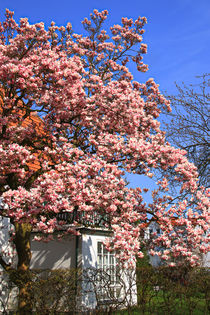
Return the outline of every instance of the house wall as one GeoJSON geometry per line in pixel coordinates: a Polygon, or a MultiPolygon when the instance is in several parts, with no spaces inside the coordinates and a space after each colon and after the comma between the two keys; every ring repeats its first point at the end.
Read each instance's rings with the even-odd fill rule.
{"type": "Polygon", "coordinates": [[[97,259],[97,243],[99,242],[103,242],[105,241],[107,236],[105,235],[89,234],[84,233],[86,234],[82,234],[82,265],[83,269],[92,268],[98,268],[97,259]]]}
{"type": "Polygon", "coordinates": [[[76,237],[73,235],[67,235],[64,239],[60,240],[55,240],[47,242],[43,242],[33,241],[31,243],[32,256],[31,263],[31,269],[67,269],[76,267],[76,237]]]}
{"type": "Polygon", "coordinates": [[[202,266],[208,268],[210,268],[210,252],[206,253],[208,254],[203,255],[203,260],[202,258],[203,262],[202,266]]]}
{"type": "MultiPolygon", "coordinates": [[[[0,313],[5,311],[8,310],[8,305],[12,305],[12,304],[14,300],[14,296],[16,296],[16,290],[12,284],[8,281],[8,277],[1,266],[0,264],[0,313]]],[[[0,216],[0,253],[4,258],[7,263],[15,262],[15,259],[12,254],[13,250],[10,243],[9,242],[9,238],[10,222],[8,218],[4,218],[0,216]],[[13,257],[13,259],[10,258],[13,257]],[[6,257],[5,255],[6,252],[6,257]]]]}
{"type": "MultiPolygon", "coordinates": [[[[103,242],[111,235],[105,232],[107,231],[101,231],[93,230],[95,231],[88,230],[82,232],[81,241],[81,263],[82,267],[85,272],[90,271],[95,268],[99,268],[97,260],[97,252],[98,242],[103,242]]],[[[121,293],[118,302],[119,304],[119,300],[123,300],[124,302],[121,306],[126,304],[133,305],[137,304],[137,292],[136,285],[135,268],[131,270],[126,268],[121,270],[119,274],[121,280],[118,285],[121,289],[121,293]]],[[[81,300],[82,308],[85,311],[89,309],[93,309],[97,307],[97,299],[96,294],[98,293],[97,284],[97,280],[93,285],[85,276],[82,286],[82,292],[83,292],[81,300]]],[[[103,304],[103,300],[99,302],[103,304]]],[[[109,301],[106,302],[109,303],[109,301]]]]}
{"type": "MultiPolygon", "coordinates": [[[[161,233],[161,231],[158,224],[155,222],[151,222],[149,226],[147,227],[145,231],[144,238],[149,241],[151,233],[155,232],[159,233],[157,232],[161,233]]],[[[158,255],[154,255],[154,256],[149,255],[150,260],[150,264],[154,267],[156,267],[161,266],[162,262],[158,255]]],[[[206,268],[210,268],[210,252],[209,252],[206,254],[202,255],[201,266],[206,268]]],[[[205,233],[207,234],[210,232],[208,231],[205,233]]],[[[199,226],[195,227],[198,228],[199,228],[199,226]]]]}
{"type": "MultiPolygon", "coordinates": [[[[95,268],[97,268],[97,242],[104,242],[106,237],[103,235],[97,235],[85,233],[83,235],[82,233],[81,244],[81,255],[80,260],[82,267],[82,269],[86,272],[88,272],[88,269],[95,268]]],[[[97,307],[97,302],[94,288],[92,283],[87,279],[86,275],[85,274],[84,279],[84,280],[82,284],[82,293],[81,302],[82,308],[84,311],[89,309],[93,309],[97,307]]]]}
{"type": "MultiPolygon", "coordinates": [[[[9,243],[9,235],[10,223],[8,218],[4,218],[0,216],[0,253],[3,253],[3,255],[5,258],[4,253],[12,253],[12,248],[10,244],[9,243]]],[[[0,265],[0,270],[1,272],[2,268],[0,265]]],[[[9,262],[8,259],[7,261],[9,262]]]]}
{"type": "MultiPolygon", "coordinates": [[[[151,222],[149,226],[147,227],[145,231],[144,238],[147,240],[149,240],[151,236],[151,233],[156,232],[159,227],[159,225],[155,222],[151,222]]],[[[160,266],[162,262],[159,256],[157,255],[155,255],[153,256],[149,254],[149,258],[150,264],[154,267],[158,267],[160,266]]]]}

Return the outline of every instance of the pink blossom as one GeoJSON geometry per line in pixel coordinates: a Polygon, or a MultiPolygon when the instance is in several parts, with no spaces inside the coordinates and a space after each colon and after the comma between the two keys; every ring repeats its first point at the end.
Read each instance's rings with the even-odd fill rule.
{"type": "Polygon", "coordinates": [[[160,235],[154,232],[148,246],[152,255],[157,254],[173,266],[175,260],[183,256],[192,265],[198,264],[199,253],[207,252],[209,220],[209,191],[204,188],[198,189],[198,174],[195,166],[187,160],[185,151],[175,148],[165,141],[165,135],[158,120],[162,106],[170,112],[170,104],[160,92],[157,85],[151,77],[145,84],[133,81],[133,77],[127,65],[134,63],[139,71],[147,71],[148,67],[143,63],[143,55],[147,50],[147,45],[142,42],[146,18],[139,17],[134,23],[132,19],[122,18],[122,25],[117,24],[111,27],[111,37],[104,29],[94,29],[106,20],[108,12],[95,10],[88,20],[86,17],[82,23],[88,35],[71,34],[71,25],[57,27],[53,21],[47,31],[43,23],[30,24],[27,19],[21,19],[18,25],[14,20],[12,12],[6,11],[6,20],[0,27],[0,81],[2,89],[0,95],[0,170],[1,198],[4,205],[1,215],[9,218],[13,224],[29,224],[32,228],[46,236],[46,240],[53,238],[53,232],[66,228],[65,233],[72,233],[78,235],[78,228],[87,223],[99,218],[108,218],[105,226],[113,230],[113,237],[107,241],[107,248],[117,251],[119,258],[132,265],[135,256],[143,257],[141,250],[144,240],[143,234],[149,222],[156,221],[161,230],[160,235]],[[166,171],[170,168],[176,173],[173,179],[179,186],[181,191],[188,194],[184,200],[172,203],[173,199],[169,192],[167,175],[157,182],[157,188],[152,193],[153,200],[147,205],[141,193],[149,191],[139,179],[139,187],[135,189],[128,188],[125,178],[125,172],[152,177],[155,169],[166,171]],[[71,227],[65,219],[66,212],[73,218],[71,227]],[[155,250],[162,247],[162,252],[155,250]],[[196,204],[192,208],[192,200],[196,204]],[[129,49],[133,50],[131,55],[129,49]]]}

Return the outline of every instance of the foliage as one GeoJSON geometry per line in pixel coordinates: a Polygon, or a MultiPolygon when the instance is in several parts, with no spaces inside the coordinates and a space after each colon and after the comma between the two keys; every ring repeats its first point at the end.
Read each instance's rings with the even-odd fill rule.
{"type": "MultiPolygon", "coordinates": [[[[30,279],[31,279],[29,287],[30,292],[32,309],[34,314],[55,314],[64,312],[76,309],[76,296],[79,296],[79,292],[80,288],[79,286],[80,282],[78,280],[81,274],[80,270],[70,269],[72,270],[36,270],[30,271],[30,279]]],[[[5,300],[2,299],[2,305],[4,306],[4,310],[5,314],[13,312],[16,314],[15,309],[16,311],[17,305],[17,291],[14,286],[14,283],[7,281],[8,287],[6,291],[7,296],[5,300]]],[[[23,285],[25,282],[23,279],[23,285]]]]}
{"type": "MultiPolygon", "coordinates": [[[[91,311],[94,314],[184,314],[209,314],[210,307],[209,282],[210,275],[208,269],[176,268],[170,268],[166,267],[156,268],[141,267],[136,270],[143,277],[137,277],[136,283],[133,274],[116,270],[117,275],[119,280],[118,285],[121,289],[120,294],[116,295],[113,290],[113,284],[109,275],[109,270],[105,271],[95,269],[82,271],[73,269],[71,270],[40,270],[32,271],[31,276],[32,281],[30,288],[32,295],[33,314],[81,314],[88,311],[88,306],[83,298],[88,296],[96,300],[95,309],[91,311]],[[107,290],[102,299],[101,290],[107,290]],[[137,284],[137,291],[134,290],[134,284],[137,284]],[[129,295],[131,290],[133,295],[129,295]],[[138,301],[136,306],[136,296],[138,301]],[[129,275],[131,282],[127,277],[129,275]],[[106,278],[106,283],[103,282],[106,278]]],[[[10,305],[10,312],[15,312],[15,305],[10,305]]],[[[5,306],[5,314],[9,312],[5,306]]]]}
{"type": "Polygon", "coordinates": [[[141,250],[144,255],[142,258],[138,258],[138,256],[136,260],[136,265],[137,269],[141,267],[147,267],[151,266],[150,262],[150,258],[148,252],[145,248],[141,248],[141,250]]]}
{"type": "MultiPolygon", "coordinates": [[[[210,308],[209,282],[210,274],[208,269],[196,269],[176,268],[160,267],[162,268],[153,269],[153,273],[151,273],[151,269],[145,268],[137,269],[137,272],[141,272],[143,277],[138,279],[137,286],[140,288],[144,286],[147,290],[144,294],[144,298],[137,301],[141,301],[138,305],[132,308],[131,311],[125,310],[116,312],[115,314],[171,314],[175,315],[188,314],[194,314],[198,315],[205,314],[209,314],[210,308]]],[[[138,291],[138,296],[142,297],[142,290],[138,291]]]]}
{"type": "Polygon", "coordinates": [[[71,269],[73,270],[54,270],[52,271],[48,270],[40,271],[40,270],[32,274],[34,275],[31,287],[33,299],[33,309],[36,310],[37,314],[53,314],[56,312],[64,312],[76,309],[76,302],[77,304],[76,296],[79,295],[80,288],[78,280],[82,271],[71,269]]]}

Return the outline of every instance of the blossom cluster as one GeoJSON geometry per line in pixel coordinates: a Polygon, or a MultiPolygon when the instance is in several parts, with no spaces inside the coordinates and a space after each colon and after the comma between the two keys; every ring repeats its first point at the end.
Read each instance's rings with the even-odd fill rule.
{"type": "MultiPolygon", "coordinates": [[[[127,261],[135,255],[142,257],[141,247],[144,240],[142,236],[146,223],[151,220],[157,221],[163,233],[159,236],[154,238],[150,245],[151,253],[156,253],[156,247],[165,247],[165,251],[157,252],[166,260],[182,256],[186,257],[192,265],[197,264],[199,253],[205,252],[208,248],[201,242],[207,242],[207,231],[209,216],[209,197],[205,190],[197,187],[197,172],[195,166],[188,161],[184,151],[173,147],[166,142],[158,120],[162,106],[170,110],[170,104],[159,91],[158,86],[151,77],[144,85],[135,81],[127,66],[131,62],[135,63],[139,71],[146,71],[147,67],[143,62],[143,54],[147,52],[147,45],[142,43],[146,18],[131,19],[123,18],[121,25],[115,25],[110,29],[111,37],[102,27],[108,12],[95,10],[89,20],[85,17],[83,24],[88,36],[73,33],[71,25],[57,27],[53,21],[47,31],[43,23],[31,25],[26,18],[20,20],[19,24],[14,21],[12,12],[6,11],[6,21],[0,25],[0,148],[0,191],[4,206],[0,214],[9,218],[13,224],[30,224],[32,228],[47,234],[60,230],[68,222],[59,218],[58,214],[78,212],[74,218],[73,227],[80,226],[79,214],[83,215],[83,221],[89,222],[93,216],[108,218],[114,236],[107,245],[110,250],[115,249],[121,259],[127,261]],[[152,177],[155,169],[170,170],[181,191],[189,195],[183,202],[172,202],[172,197],[163,193],[168,192],[168,180],[167,176],[158,182],[159,188],[153,194],[153,201],[148,206],[144,203],[140,187],[135,189],[129,189],[126,184],[124,171],[152,177]],[[172,223],[176,217],[176,225],[172,223]]],[[[71,226],[69,232],[75,231],[71,226]]],[[[141,182],[141,188],[145,188],[141,182]]]]}

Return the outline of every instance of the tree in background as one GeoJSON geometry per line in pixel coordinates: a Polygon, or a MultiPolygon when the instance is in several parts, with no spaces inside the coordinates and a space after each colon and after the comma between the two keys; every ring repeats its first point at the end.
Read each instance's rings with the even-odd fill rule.
{"type": "Polygon", "coordinates": [[[30,242],[31,232],[34,228],[50,239],[54,231],[58,229],[62,238],[64,227],[69,222],[59,215],[70,213],[74,220],[65,233],[78,233],[77,229],[81,224],[80,218],[87,222],[102,216],[107,221],[105,225],[113,230],[113,237],[107,244],[107,248],[114,250],[120,259],[130,264],[135,256],[143,257],[141,249],[144,244],[143,233],[147,222],[151,220],[157,221],[162,231],[162,235],[157,235],[150,244],[151,254],[155,254],[158,245],[166,250],[157,253],[165,260],[170,259],[172,266],[178,257],[184,255],[191,265],[196,265],[199,258],[198,252],[206,252],[204,233],[208,227],[208,202],[207,191],[197,189],[197,171],[194,165],[187,160],[185,151],[177,149],[166,143],[164,135],[157,120],[163,106],[170,110],[169,103],[160,93],[153,79],[149,79],[144,85],[136,82],[126,66],[131,62],[135,63],[139,71],[146,71],[147,67],[142,60],[142,54],[146,53],[147,47],[142,42],[143,27],[146,22],[145,18],[132,19],[122,18],[122,24],[111,27],[109,36],[102,27],[108,13],[95,10],[90,19],[85,18],[83,22],[86,36],[73,33],[70,22],[66,27],[57,27],[53,21],[47,31],[42,23],[30,25],[26,18],[20,20],[19,25],[13,18],[13,13],[7,10],[5,20],[0,26],[0,82],[1,86],[0,149],[0,186],[2,206],[0,215],[9,219],[13,227],[12,240],[17,256],[17,265],[12,265],[2,252],[0,262],[13,281],[19,288],[19,314],[27,314],[31,311],[30,294],[30,276],[29,271],[31,256],[30,242]],[[124,178],[124,171],[152,177],[154,169],[173,170],[175,174],[174,180],[179,183],[181,191],[188,191],[190,196],[180,203],[170,205],[172,197],[167,193],[168,180],[166,176],[156,184],[160,187],[153,193],[154,201],[147,206],[143,201],[141,187],[134,189],[127,188],[124,178]],[[175,217],[179,228],[175,230],[172,221],[175,217]],[[197,207],[191,208],[192,199],[197,202],[197,207]],[[200,226],[195,228],[194,217],[200,226]],[[163,194],[157,197],[160,190],[163,194]]]}
{"type": "Polygon", "coordinates": [[[168,141],[180,148],[186,150],[188,155],[189,160],[195,164],[198,170],[199,176],[199,184],[209,188],[210,182],[209,174],[210,170],[210,117],[209,113],[210,105],[210,74],[204,74],[203,76],[199,77],[200,81],[193,85],[188,86],[184,84],[182,86],[176,85],[178,93],[175,95],[167,96],[171,103],[172,112],[166,114],[170,120],[170,122],[166,124],[166,136],[168,141]]]}

